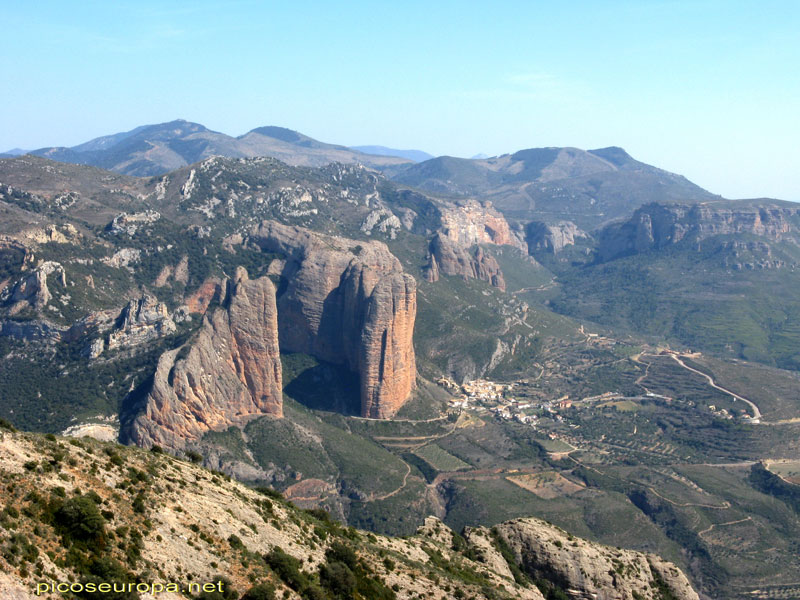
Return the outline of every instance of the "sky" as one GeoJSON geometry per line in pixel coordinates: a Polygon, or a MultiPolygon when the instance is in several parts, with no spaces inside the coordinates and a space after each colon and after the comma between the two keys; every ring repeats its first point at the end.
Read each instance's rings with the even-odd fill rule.
{"type": "Polygon", "coordinates": [[[375,2],[155,1],[120,2],[3,0],[0,8],[3,36],[0,69],[4,91],[0,96],[0,150],[75,145],[99,136],[181,118],[236,136],[263,125],[286,126],[326,142],[350,145],[376,144],[454,156],[497,155],[531,147],[572,146],[587,149],[619,145],[639,160],[681,174],[710,191],[732,198],[771,197],[800,201],[800,2],[715,0],[501,1],[375,2]]]}

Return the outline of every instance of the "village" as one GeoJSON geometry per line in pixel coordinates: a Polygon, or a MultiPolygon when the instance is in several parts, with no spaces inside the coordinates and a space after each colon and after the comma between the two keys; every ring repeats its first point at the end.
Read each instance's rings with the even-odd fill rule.
{"type": "Polygon", "coordinates": [[[573,405],[567,396],[552,401],[538,402],[514,397],[514,391],[517,383],[500,383],[484,379],[468,381],[460,385],[448,378],[437,379],[438,384],[446,388],[452,393],[457,394],[450,402],[450,409],[456,411],[467,411],[479,414],[493,415],[500,420],[514,421],[536,427],[538,423],[539,418],[546,414],[554,420],[561,422],[564,418],[557,412],[573,405]]]}

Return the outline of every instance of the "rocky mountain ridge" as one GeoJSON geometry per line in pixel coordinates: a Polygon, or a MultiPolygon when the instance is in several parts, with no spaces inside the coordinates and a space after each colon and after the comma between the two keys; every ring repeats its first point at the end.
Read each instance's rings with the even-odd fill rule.
{"type": "Polygon", "coordinates": [[[619,147],[585,151],[575,148],[532,148],[492,158],[477,160],[442,157],[411,165],[385,169],[394,181],[415,187],[426,192],[451,196],[469,196],[491,201],[508,219],[524,223],[546,217],[548,222],[571,219],[582,229],[591,229],[611,220],[625,216],[640,205],[650,202],[700,201],[714,199],[713,195],[680,176],[637,161],[619,147]]]}
{"type": "Polygon", "coordinates": [[[30,154],[64,162],[95,166],[128,175],[143,176],[159,175],[213,156],[236,158],[269,156],[294,165],[319,166],[334,162],[351,163],[358,162],[372,166],[404,164],[408,159],[390,155],[374,155],[345,147],[320,142],[297,132],[281,127],[259,127],[237,137],[209,130],[202,125],[181,120],[139,127],[129,131],[101,137],[70,148],[54,147],[32,150],[30,154]]]}
{"type": "Polygon", "coordinates": [[[4,599],[61,598],[61,594],[36,589],[38,581],[132,584],[131,600],[153,598],[135,584],[159,582],[165,587],[159,599],[178,600],[190,581],[209,582],[224,574],[223,586],[240,594],[256,585],[271,588],[287,598],[307,598],[311,588],[319,599],[335,598],[341,582],[371,598],[453,597],[541,599],[556,591],[578,597],[696,600],[697,596],[679,570],[655,556],[613,549],[568,537],[554,526],[535,519],[506,523],[493,530],[476,527],[459,536],[435,518],[428,518],[415,536],[395,539],[340,526],[323,511],[301,511],[269,490],[259,492],[187,462],[158,453],[106,444],[89,439],[69,439],[16,433],[5,427],[0,433],[0,500],[5,507],[0,516],[0,542],[2,546],[0,588],[4,599]],[[581,573],[584,581],[559,579],[561,572],[581,573]],[[535,544],[554,549],[550,554],[534,553],[535,544]],[[616,568],[613,578],[597,569],[616,568]],[[341,571],[346,577],[334,580],[332,570],[341,571]],[[551,541],[565,541],[558,550],[551,541]],[[585,558],[598,556],[604,560],[592,562],[585,558]]]}

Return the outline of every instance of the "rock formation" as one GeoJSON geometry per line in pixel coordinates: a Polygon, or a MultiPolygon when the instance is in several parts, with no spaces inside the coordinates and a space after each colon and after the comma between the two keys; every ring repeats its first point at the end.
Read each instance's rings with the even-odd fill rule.
{"type": "Polygon", "coordinates": [[[7,301],[10,305],[9,314],[13,316],[28,306],[40,312],[48,303],[52,297],[48,287],[47,277],[52,274],[57,274],[62,287],[66,287],[66,275],[64,269],[60,263],[51,261],[45,261],[26,277],[17,283],[11,291],[10,296],[7,301]]]}
{"type": "MultiPolygon", "coordinates": [[[[573,537],[556,527],[534,518],[525,518],[506,522],[496,526],[497,535],[509,546],[517,562],[535,579],[544,577],[561,581],[570,597],[612,600],[627,598],[659,599],[665,597],[658,588],[659,583],[669,589],[672,597],[682,600],[698,600],[698,596],[683,573],[674,564],[667,562],[655,555],[604,546],[573,537]]],[[[468,541],[486,532],[484,528],[467,529],[465,535],[468,541]]]]}
{"type": "Polygon", "coordinates": [[[508,223],[501,213],[494,209],[491,202],[480,203],[474,200],[468,200],[449,208],[443,208],[441,216],[441,231],[450,242],[464,247],[468,247],[479,244],[511,245],[522,249],[523,245],[512,232],[508,223]]]}
{"type": "Polygon", "coordinates": [[[501,269],[495,258],[487,254],[481,246],[470,249],[451,241],[443,233],[439,232],[434,236],[429,245],[428,254],[428,264],[425,271],[426,281],[433,282],[438,280],[440,274],[460,276],[464,278],[474,278],[489,282],[493,286],[505,291],[506,286],[501,269]]]}
{"type": "Polygon", "coordinates": [[[796,218],[800,213],[800,209],[777,204],[766,204],[760,205],[728,202],[724,204],[703,203],[694,205],[660,204],[655,203],[646,205],[637,210],[628,221],[606,227],[601,233],[598,251],[601,260],[611,260],[617,257],[663,247],[686,240],[696,242],[715,235],[736,234],[753,234],[777,241],[798,233],[796,218]]]}
{"type": "Polygon", "coordinates": [[[565,247],[569,245],[574,245],[576,238],[583,238],[588,237],[586,233],[581,230],[571,221],[560,221],[552,225],[536,221],[528,224],[526,228],[526,236],[528,251],[531,255],[535,250],[543,250],[555,254],[559,252],[565,247]]]}
{"type": "Polygon", "coordinates": [[[416,283],[410,275],[403,273],[401,265],[383,243],[357,241],[321,235],[305,229],[266,221],[251,230],[250,239],[264,250],[285,256],[281,277],[286,281],[286,288],[278,299],[278,326],[282,351],[307,353],[327,362],[342,364],[360,375],[362,416],[374,418],[391,417],[408,398],[415,383],[416,371],[412,337],[416,311],[416,283]]]}
{"type": "Polygon", "coordinates": [[[186,441],[197,439],[210,430],[222,430],[232,425],[242,425],[252,418],[263,415],[282,416],[282,385],[278,338],[278,313],[275,300],[275,288],[267,277],[249,281],[246,271],[240,266],[233,281],[229,282],[226,308],[219,308],[205,318],[202,326],[195,338],[182,347],[165,353],[160,357],[151,387],[137,416],[127,425],[122,437],[141,446],[161,445],[172,448],[183,448],[186,441]]]}
{"type": "Polygon", "coordinates": [[[114,328],[108,335],[106,346],[109,350],[124,347],[136,346],[176,331],[176,326],[170,316],[166,305],[153,296],[146,294],[139,299],[131,300],[121,313],[114,328]]]}

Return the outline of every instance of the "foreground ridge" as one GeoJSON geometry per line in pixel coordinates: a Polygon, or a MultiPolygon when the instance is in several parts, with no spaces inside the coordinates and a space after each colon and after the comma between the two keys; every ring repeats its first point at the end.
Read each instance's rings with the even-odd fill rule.
{"type": "MultiPolygon", "coordinates": [[[[343,527],[321,510],[302,511],[269,489],[255,490],[192,463],[164,454],[157,446],[150,451],[89,440],[13,432],[6,423],[0,437],[0,500],[6,508],[0,514],[1,567],[0,596],[22,600],[36,597],[37,584],[131,582],[134,598],[152,596],[135,592],[136,584],[169,583],[185,591],[190,582],[216,582],[239,594],[254,588],[251,597],[271,597],[269,589],[286,598],[362,597],[367,598],[529,598],[559,597],[601,598],[698,598],[678,568],[652,555],[606,547],[576,539],[556,527],[536,519],[519,519],[492,528],[467,528],[462,537],[431,516],[412,538],[391,538],[343,527]]],[[[175,599],[185,596],[165,591],[156,597],[175,599]]],[[[40,597],[62,597],[44,592],[40,597]]]]}

